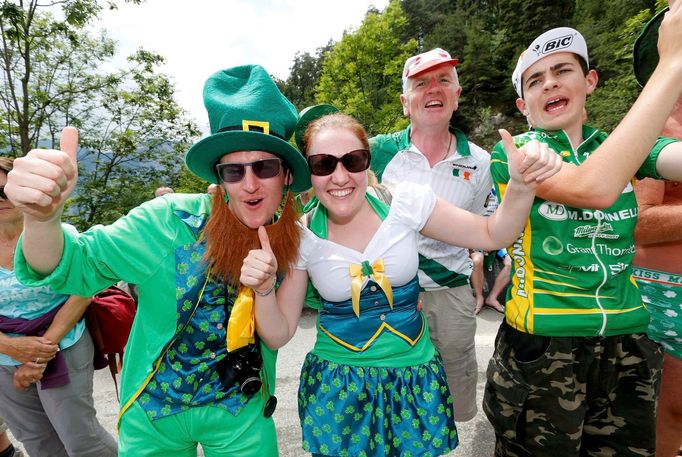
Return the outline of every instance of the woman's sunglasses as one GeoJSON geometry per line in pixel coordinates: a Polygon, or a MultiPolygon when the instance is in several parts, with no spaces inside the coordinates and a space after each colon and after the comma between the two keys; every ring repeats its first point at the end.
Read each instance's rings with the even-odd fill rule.
{"type": "Polygon", "coordinates": [[[327,154],[317,154],[308,156],[307,160],[311,174],[318,176],[328,176],[334,172],[339,162],[341,162],[347,171],[353,173],[361,172],[367,170],[370,164],[370,151],[365,149],[359,149],[350,152],[340,157],[327,154]]]}
{"type": "Polygon", "coordinates": [[[251,167],[253,172],[258,178],[263,179],[271,178],[279,175],[282,168],[282,161],[278,158],[270,158],[247,163],[224,163],[216,164],[215,169],[221,181],[227,183],[236,183],[241,181],[245,175],[247,166],[251,167]]]}

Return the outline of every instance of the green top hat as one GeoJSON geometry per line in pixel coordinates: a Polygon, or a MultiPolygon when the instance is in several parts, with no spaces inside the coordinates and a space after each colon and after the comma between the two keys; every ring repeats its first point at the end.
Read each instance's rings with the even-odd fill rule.
{"type": "Polygon", "coordinates": [[[340,112],[336,107],[330,104],[319,104],[317,105],[310,106],[301,111],[295,130],[295,142],[298,148],[303,152],[303,138],[308,125],[315,120],[325,115],[340,112]]]}
{"type": "Polygon", "coordinates": [[[665,13],[670,8],[665,8],[654,16],[645,26],[636,41],[634,47],[633,58],[633,66],[636,80],[642,86],[644,86],[657,66],[659,60],[659,56],[657,47],[658,37],[658,32],[665,13]]]}
{"type": "Polygon", "coordinates": [[[214,73],[205,83],[203,95],[209,118],[211,135],[201,140],[189,149],[185,158],[186,165],[192,173],[212,183],[218,183],[218,177],[214,167],[223,155],[234,152],[258,150],[272,153],[284,161],[293,174],[292,192],[301,192],[307,190],[311,185],[307,164],[303,156],[287,140],[291,137],[297,122],[297,110],[281,93],[265,69],[258,65],[246,65],[231,68],[214,73]]]}

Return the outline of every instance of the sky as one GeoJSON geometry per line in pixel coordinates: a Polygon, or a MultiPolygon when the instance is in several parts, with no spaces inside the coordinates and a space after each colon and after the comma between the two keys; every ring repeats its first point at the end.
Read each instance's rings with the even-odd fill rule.
{"type": "Polygon", "coordinates": [[[109,36],[118,42],[118,57],[112,65],[124,65],[126,56],[131,54],[140,47],[157,52],[166,58],[166,64],[159,69],[172,78],[176,88],[176,99],[191,115],[204,133],[208,133],[208,121],[202,99],[203,84],[209,75],[218,70],[244,64],[260,64],[271,74],[281,79],[286,79],[297,52],[314,53],[331,39],[338,42],[345,30],[354,29],[360,26],[367,10],[371,5],[383,11],[389,0],[148,0],[140,5],[131,5],[121,1],[117,10],[103,11],[102,20],[95,24],[95,29],[106,29],[109,36]]]}

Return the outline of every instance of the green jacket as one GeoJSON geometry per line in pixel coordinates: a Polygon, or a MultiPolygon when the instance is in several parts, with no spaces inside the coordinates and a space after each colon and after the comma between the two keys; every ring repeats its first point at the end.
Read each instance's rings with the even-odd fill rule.
{"type": "MultiPolygon", "coordinates": [[[[638,211],[633,187],[630,182],[611,207],[601,210],[576,208],[536,197],[526,226],[518,240],[508,249],[513,261],[512,283],[507,293],[506,318],[510,325],[524,332],[548,336],[580,336],[613,335],[646,332],[649,316],[631,274],[631,263],[635,253],[634,232],[638,211]]],[[[574,151],[564,131],[552,133],[540,130],[516,136],[515,144],[519,147],[533,139],[546,143],[567,162],[578,165],[603,143],[608,134],[584,125],[583,130],[583,143],[574,151]]],[[[501,142],[493,148],[491,170],[499,196],[503,199],[509,176],[505,151],[501,142]]],[[[660,178],[656,172],[656,161],[661,149],[675,140],[660,137],[637,174],[638,178],[650,177],[660,178]]]]}
{"type": "MultiPolygon", "coordinates": [[[[187,267],[183,260],[189,256],[203,255],[203,247],[197,236],[209,216],[212,201],[210,196],[201,194],[170,194],[144,203],[111,225],[106,226],[98,225],[81,234],[64,225],[64,251],[61,261],[53,273],[44,279],[29,268],[20,248],[17,252],[16,273],[21,282],[30,285],[48,284],[65,293],[88,297],[121,280],[138,285],[139,295],[138,308],[126,350],[121,378],[121,416],[135,400],[154,374],[156,362],[170,345],[185,323],[177,320],[180,308],[195,305],[196,299],[187,302],[186,296],[196,297],[206,281],[205,269],[200,276],[178,284],[178,270],[187,267]]],[[[265,371],[271,395],[274,391],[276,352],[261,345],[265,371]]]]}

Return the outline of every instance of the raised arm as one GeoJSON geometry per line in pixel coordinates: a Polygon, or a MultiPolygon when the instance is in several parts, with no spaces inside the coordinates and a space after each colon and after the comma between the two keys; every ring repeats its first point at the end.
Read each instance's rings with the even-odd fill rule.
{"type": "MultiPolygon", "coordinates": [[[[660,26],[658,47],[660,58],[659,63],[640,95],[625,117],[599,148],[579,166],[567,164],[559,173],[538,186],[537,195],[544,199],[577,207],[603,209],[612,205],[635,174],[652,148],[676,102],[682,93],[682,2],[675,2],[660,26]]],[[[682,179],[682,146],[673,144],[665,147],[661,153],[657,167],[660,174],[667,179],[682,179]]]]}
{"type": "Polygon", "coordinates": [[[50,150],[34,149],[24,157],[15,159],[13,170],[9,172],[5,191],[12,203],[24,213],[24,231],[21,247],[30,266],[38,273],[47,275],[55,269],[61,258],[63,250],[63,238],[61,226],[61,216],[66,199],[71,195],[76,184],[78,174],[77,169],[78,132],[75,128],[67,127],[62,131],[59,150],[50,150]]]}
{"type": "Polygon", "coordinates": [[[276,292],[274,290],[274,283],[276,279],[277,261],[271,248],[265,228],[261,226],[258,230],[259,237],[261,244],[261,249],[251,250],[245,259],[241,271],[240,282],[244,285],[250,287],[256,292],[255,301],[255,315],[256,331],[264,343],[271,349],[277,349],[285,345],[294,335],[300,318],[305,297],[308,278],[307,272],[302,270],[290,269],[276,292]]]}
{"type": "Polygon", "coordinates": [[[425,236],[458,246],[488,250],[493,250],[511,245],[524,228],[535,196],[535,188],[541,183],[561,170],[562,162],[559,156],[548,149],[546,144],[535,141],[529,143],[520,150],[515,147],[511,135],[504,129],[501,133],[507,155],[510,180],[506,187],[505,198],[492,216],[488,217],[479,216],[451,205],[439,199],[430,217],[421,232],[425,236]]]}

